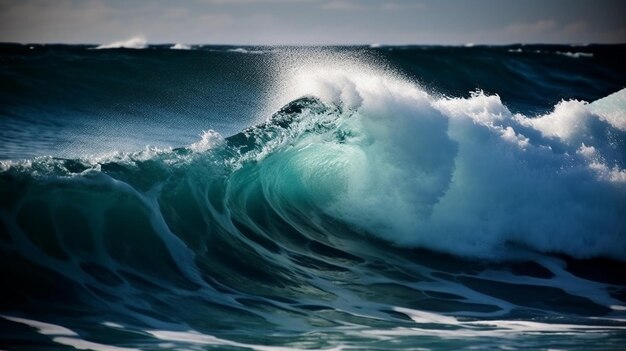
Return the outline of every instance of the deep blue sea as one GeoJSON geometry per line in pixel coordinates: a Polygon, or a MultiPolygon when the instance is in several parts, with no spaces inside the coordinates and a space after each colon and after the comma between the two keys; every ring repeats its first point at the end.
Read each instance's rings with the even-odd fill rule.
{"type": "Polygon", "coordinates": [[[185,46],[154,45],[139,49],[97,49],[95,45],[0,44],[0,350],[621,350],[626,344],[626,45],[394,46],[311,47],[185,46]]]}

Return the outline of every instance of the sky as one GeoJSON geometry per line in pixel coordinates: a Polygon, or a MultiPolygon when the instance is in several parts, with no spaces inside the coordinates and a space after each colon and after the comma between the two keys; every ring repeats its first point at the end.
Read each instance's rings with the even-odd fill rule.
{"type": "Polygon", "coordinates": [[[47,43],[80,43],[103,44],[140,36],[152,43],[280,45],[393,44],[430,44],[457,45],[469,43],[483,44],[536,43],[626,43],[626,0],[394,0],[386,1],[364,0],[133,0],[0,0],[0,42],[47,43]]]}

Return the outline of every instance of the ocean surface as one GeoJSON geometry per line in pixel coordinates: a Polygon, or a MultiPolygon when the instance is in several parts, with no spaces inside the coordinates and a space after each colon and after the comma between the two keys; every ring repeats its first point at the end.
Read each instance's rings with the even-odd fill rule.
{"type": "Polygon", "coordinates": [[[626,341],[626,45],[589,45],[277,47],[154,45],[131,49],[76,45],[0,44],[0,350],[621,350],[626,341]]]}

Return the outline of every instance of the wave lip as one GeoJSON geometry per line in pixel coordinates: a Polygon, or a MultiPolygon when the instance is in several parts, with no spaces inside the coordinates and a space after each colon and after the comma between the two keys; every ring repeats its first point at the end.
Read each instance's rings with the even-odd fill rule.
{"type": "Polygon", "coordinates": [[[147,40],[143,37],[139,36],[137,37],[133,37],[129,39],[125,40],[118,41],[112,42],[108,44],[102,44],[94,49],[118,49],[122,48],[127,49],[145,49],[147,46],[147,40]]]}

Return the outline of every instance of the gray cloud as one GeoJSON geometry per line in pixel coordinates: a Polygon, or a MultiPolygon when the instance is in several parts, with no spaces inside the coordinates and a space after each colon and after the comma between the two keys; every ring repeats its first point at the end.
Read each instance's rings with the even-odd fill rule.
{"type": "Polygon", "coordinates": [[[374,42],[388,44],[462,44],[468,42],[494,44],[517,42],[549,43],[560,42],[626,42],[626,2],[619,0],[554,0],[550,1],[530,0],[519,2],[490,0],[458,1],[451,0],[427,1],[394,0],[390,1],[362,0],[194,0],[183,2],[156,0],[147,2],[114,0],[24,0],[20,1],[0,0],[0,41],[39,42],[104,43],[143,34],[151,43],[174,42],[197,43],[270,44],[365,44],[374,42]]]}

